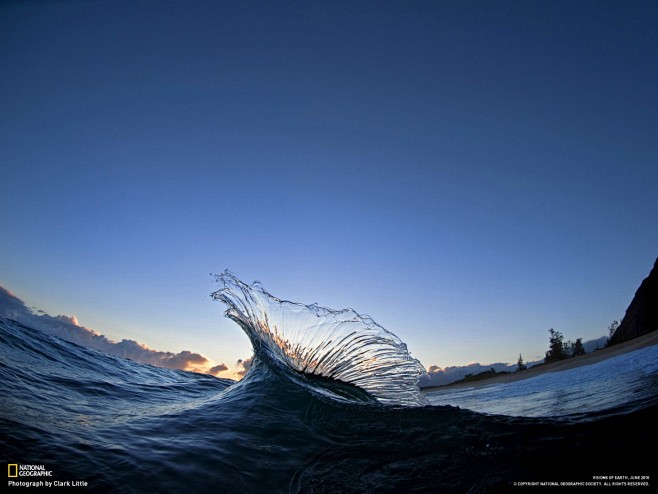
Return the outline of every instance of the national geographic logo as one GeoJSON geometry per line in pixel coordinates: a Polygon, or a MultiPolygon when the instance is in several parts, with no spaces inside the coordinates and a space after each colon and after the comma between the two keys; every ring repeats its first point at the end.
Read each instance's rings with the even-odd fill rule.
{"type": "Polygon", "coordinates": [[[26,464],[8,464],[8,477],[43,477],[45,476],[50,477],[53,475],[51,470],[47,470],[45,465],[26,464]]]}

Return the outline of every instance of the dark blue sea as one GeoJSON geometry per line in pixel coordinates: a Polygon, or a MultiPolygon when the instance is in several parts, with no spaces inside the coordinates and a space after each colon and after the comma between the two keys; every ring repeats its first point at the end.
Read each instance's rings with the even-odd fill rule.
{"type": "MultiPolygon", "coordinates": [[[[562,483],[561,489],[589,488],[638,489],[643,493],[655,488],[658,402],[658,346],[651,347],[563,373],[551,373],[513,383],[422,394],[415,385],[423,369],[409,354],[403,342],[367,317],[350,310],[337,311],[280,300],[266,293],[259,284],[245,285],[228,273],[218,276],[222,288],[212,296],[228,306],[227,315],[243,328],[254,346],[255,360],[244,380],[236,382],[205,375],[154,367],[89,350],[11,320],[0,318],[0,431],[2,460],[8,464],[43,465],[52,477],[22,476],[7,481],[34,482],[60,480],[87,484],[58,489],[63,492],[160,493],[461,493],[540,492],[562,483]]],[[[11,487],[18,492],[47,492],[51,487],[11,487]]]]}

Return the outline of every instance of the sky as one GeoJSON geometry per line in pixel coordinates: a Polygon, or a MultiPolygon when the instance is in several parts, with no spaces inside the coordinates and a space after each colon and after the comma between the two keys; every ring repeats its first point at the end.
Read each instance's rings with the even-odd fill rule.
{"type": "Polygon", "coordinates": [[[351,307],[398,335],[426,367],[515,361],[540,359],[548,347],[548,328],[560,330],[568,340],[598,338],[623,314],[658,253],[658,3],[650,1],[222,2],[130,1],[1,2],[0,20],[0,284],[21,300],[51,315],[66,315],[112,340],[128,339],[165,352],[193,351],[230,367],[252,355],[248,339],[209,295],[218,288],[211,274],[229,269],[245,282],[260,280],[267,291],[280,298],[339,309],[351,307]]]}

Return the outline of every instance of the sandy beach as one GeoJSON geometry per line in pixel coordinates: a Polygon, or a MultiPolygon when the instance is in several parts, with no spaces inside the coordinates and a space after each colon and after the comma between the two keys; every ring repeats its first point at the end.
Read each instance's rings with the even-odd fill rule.
{"type": "Polygon", "coordinates": [[[450,384],[442,386],[423,388],[423,392],[451,389],[462,387],[473,387],[499,383],[511,382],[534,377],[547,372],[554,372],[567,370],[586,365],[593,364],[602,360],[646,347],[658,344],[658,330],[623,343],[599,350],[580,356],[549,364],[533,367],[525,371],[508,374],[504,374],[484,380],[469,382],[462,382],[450,384]]]}

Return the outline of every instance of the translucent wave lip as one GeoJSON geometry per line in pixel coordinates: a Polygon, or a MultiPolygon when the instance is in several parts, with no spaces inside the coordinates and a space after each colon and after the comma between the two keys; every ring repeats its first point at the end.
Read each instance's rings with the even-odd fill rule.
{"type": "Polygon", "coordinates": [[[335,310],[322,307],[315,304],[309,305],[278,299],[267,292],[258,281],[248,286],[227,270],[215,277],[222,289],[210,294],[213,299],[223,302],[227,307],[225,315],[240,325],[250,339],[256,356],[263,361],[274,361],[296,371],[354,385],[369,393],[381,403],[386,405],[423,406],[428,404],[418,387],[419,379],[425,372],[421,363],[410,355],[406,345],[395,335],[376,323],[368,316],[359,314],[352,309],[335,310]]]}

